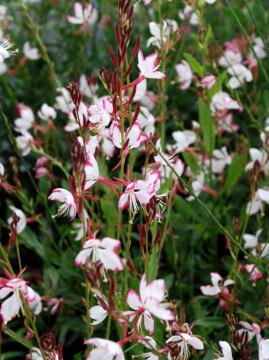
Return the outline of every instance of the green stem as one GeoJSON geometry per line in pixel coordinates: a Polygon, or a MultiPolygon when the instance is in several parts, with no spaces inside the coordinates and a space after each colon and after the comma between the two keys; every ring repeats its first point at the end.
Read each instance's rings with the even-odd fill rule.
{"type": "Polygon", "coordinates": [[[179,176],[177,172],[162,154],[150,140],[149,142],[153,148],[160,156],[176,176],[185,189],[192,195],[203,209],[208,215],[215,223],[226,236],[228,236],[232,243],[238,247],[250,260],[251,261],[263,272],[267,274],[268,273],[268,269],[263,269],[260,264],[257,263],[256,259],[243,248],[229,231],[226,229],[224,227],[218,220],[214,215],[208,208],[194,193],[185,181],[179,176]]]}

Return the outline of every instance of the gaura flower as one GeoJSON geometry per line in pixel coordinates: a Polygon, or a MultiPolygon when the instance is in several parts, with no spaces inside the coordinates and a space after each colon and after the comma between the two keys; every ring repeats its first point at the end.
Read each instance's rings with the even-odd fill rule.
{"type": "Polygon", "coordinates": [[[156,194],[160,187],[160,171],[152,171],[147,175],[146,180],[136,180],[128,185],[125,189],[124,193],[120,197],[118,205],[120,210],[124,210],[129,206],[134,217],[137,213],[139,209],[139,202],[141,206],[145,206],[150,200],[156,194]]]}
{"type": "Polygon", "coordinates": [[[30,42],[25,42],[23,48],[23,50],[25,57],[31,60],[38,60],[40,58],[40,54],[39,53],[38,48],[34,47],[31,47],[30,42]]]}
{"type": "Polygon", "coordinates": [[[201,81],[201,86],[202,88],[206,88],[211,89],[214,85],[216,81],[216,77],[213,75],[208,75],[204,77],[201,81]]]}
{"type": "Polygon", "coordinates": [[[228,49],[227,51],[226,49],[223,55],[219,60],[219,64],[223,67],[227,67],[227,68],[234,65],[241,64],[242,60],[242,56],[240,51],[233,51],[228,49]]]}
{"type": "Polygon", "coordinates": [[[175,69],[177,74],[177,79],[180,84],[180,89],[183,90],[188,89],[192,81],[193,74],[191,68],[186,60],[182,60],[181,64],[179,64],[175,65],[175,69]]]}
{"type": "Polygon", "coordinates": [[[138,63],[137,65],[140,71],[140,74],[138,78],[128,85],[126,85],[122,88],[130,88],[138,84],[145,79],[149,78],[152,79],[160,79],[166,77],[164,76],[166,75],[161,72],[157,71],[160,65],[158,65],[158,57],[157,53],[153,53],[149,55],[145,58],[141,49],[139,49],[138,56],[138,63]]]}
{"type": "Polygon", "coordinates": [[[269,339],[262,339],[259,346],[259,360],[268,360],[269,358],[269,339]]]}
{"type": "MultiPolygon", "coordinates": [[[[174,335],[169,338],[166,342],[167,344],[171,344],[171,343],[179,349],[180,349],[180,351],[178,355],[178,359],[184,359],[184,360],[188,359],[189,355],[189,351],[188,347],[190,346],[194,348],[195,349],[200,350],[204,349],[204,346],[201,340],[190,332],[191,333],[178,332],[178,335],[174,335]]],[[[171,351],[169,351],[168,355],[168,359],[171,360],[175,357],[171,357],[171,351]]]]}
{"type": "Polygon", "coordinates": [[[7,299],[2,302],[0,309],[0,314],[5,324],[11,320],[19,314],[20,308],[23,312],[23,306],[20,294],[23,296],[28,303],[32,311],[37,315],[41,312],[42,308],[41,298],[38,293],[28,286],[26,282],[20,278],[24,270],[17,277],[13,277],[5,268],[4,270],[6,274],[9,279],[0,278],[0,299],[7,299]],[[12,295],[7,298],[5,298],[9,295],[12,295]]]}
{"type": "Polygon", "coordinates": [[[50,119],[55,119],[57,115],[57,114],[54,108],[52,107],[51,107],[45,103],[45,104],[42,105],[40,111],[39,109],[38,113],[37,113],[40,119],[47,121],[50,119]]]}
{"type": "Polygon", "coordinates": [[[246,82],[249,82],[253,80],[253,76],[250,70],[247,69],[244,65],[240,64],[236,64],[228,68],[227,73],[233,76],[228,81],[229,88],[236,89],[241,86],[246,82]]]}
{"type": "Polygon", "coordinates": [[[5,62],[3,61],[16,53],[16,51],[10,50],[12,47],[12,46],[9,41],[10,40],[5,39],[0,41],[0,63],[5,62]]]}
{"type": "Polygon", "coordinates": [[[32,136],[29,132],[25,130],[21,130],[21,135],[16,137],[16,142],[18,147],[22,154],[22,156],[25,156],[29,154],[31,150],[31,145],[32,145],[34,140],[32,136]]]}
{"type": "Polygon", "coordinates": [[[234,284],[234,281],[230,279],[228,280],[223,281],[223,279],[220,274],[213,272],[211,274],[211,280],[213,285],[201,286],[200,289],[203,294],[209,296],[214,296],[221,293],[225,287],[234,284]]]}
{"type": "Polygon", "coordinates": [[[65,189],[61,188],[55,188],[57,189],[53,189],[52,193],[50,194],[48,198],[49,200],[63,202],[63,204],[59,207],[57,216],[66,215],[67,213],[70,217],[70,221],[72,221],[75,217],[77,212],[77,208],[75,200],[71,192],[65,189]]]}
{"type": "Polygon", "coordinates": [[[216,93],[213,97],[211,101],[210,107],[212,115],[222,117],[227,114],[228,110],[232,110],[233,109],[237,110],[242,111],[242,108],[237,101],[233,100],[229,95],[228,93],[222,91],[217,93],[216,93]]]}
{"type": "Polygon", "coordinates": [[[83,246],[83,250],[80,251],[75,260],[75,264],[78,266],[83,265],[91,258],[92,262],[101,261],[105,269],[110,270],[118,271],[122,271],[124,266],[122,261],[119,256],[115,251],[120,245],[120,241],[116,239],[113,239],[109,237],[106,237],[101,240],[93,238],[86,241],[83,246]]]}
{"type": "Polygon", "coordinates": [[[74,16],[68,15],[67,18],[70,23],[75,24],[85,24],[85,23],[93,26],[97,19],[98,15],[97,11],[93,6],[92,4],[88,4],[85,8],[81,3],[75,1],[74,8],[74,16]]]}
{"type": "Polygon", "coordinates": [[[148,78],[156,79],[160,79],[165,77],[165,74],[162,73],[156,70],[159,68],[158,62],[157,53],[151,53],[153,54],[147,56],[145,58],[141,49],[139,49],[138,56],[138,67],[140,71],[140,77],[143,77],[143,79],[148,78]]]}
{"type": "MultiPolygon", "coordinates": [[[[16,215],[19,219],[18,223],[16,225],[17,232],[18,234],[22,232],[25,228],[27,223],[26,217],[23,211],[22,210],[17,208],[13,206],[8,207],[12,210],[12,212],[16,214],[16,215]]],[[[8,220],[8,224],[11,224],[12,220],[12,215],[8,220]]]]}
{"type": "Polygon", "coordinates": [[[14,122],[16,127],[15,128],[16,131],[19,132],[26,131],[30,129],[30,127],[31,129],[35,119],[34,114],[32,110],[29,106],[24,105],[23,103],[19,103],[18,105],[17,103],[16,109],[20,117],[15,119],[14,122]]]}
{"type": "MultiPolygon", "coordinates": [[[[127,148],[125,149],[132,149],[137,148],[143,143],[148,140],[148,137],[144,134],[142,132],[140,124],[139,124],[137,120],[132,126],[132,127],[127,129],[125,133],[125,143],[127,143],[127,148]]],[[[114,121],[111,125],[109,131],[109,136],[113,143],[116,147],[121,149],[124,144],[122,144],[122,138],[121,131],[120,127],[118,123],[114,121]]]]}
{"type": "Polygon", "coordinates": [[[243,326],[243,328],[238,330],[239,335],[240,334],[244,331],[247,331],[248,335],[248,341],[250,341],[256,336],[257,343],[259,346],[259,344],[262,339],[260,332],[261,334],[261,329],[259,325],[255,323],[253,323],[251,324],[245,321],[240,321],[239,324],[243,326]]]}
{"type": "Polygon", "coordinates": [[[86,341],[85,340],[85,344],[94,346],[96,347],[92,350],[87,358],[87,360],[98,360],[102,359],[111,360],[124,360],[124,355],[120,345],[117,343],[112,341],[99,338],[92,338],[86,341]]]}
{"type": "Polygon", "coordinates": [[[222,350],[223,356],[224,357],[219,357],[215,360],[233,360],[231,347],[228,342],[224,341],[219,341],[219,344],[222,350]]]}
{"type": "Polygon", "coordinates": [[[154,321],[151,314],[159,318],[159,319],[168,321],[174,319],[173,313],[168,309],[169,305],[168,303],[163,303],[166,297],[165,293],[167,288],[163,279],[154,280],[147,285],[146,276],[144,273],[140,282],[139,296],[135,290],[130,290],[127,295],[126,302],[134,311],[127,311],[123,313],[132,321],[136,319],[137,328],[139,330],[141,326],[141,321],[143,317],[144,321],[144,325],[148,333],[152,334],[154,330],[154,321]]]}

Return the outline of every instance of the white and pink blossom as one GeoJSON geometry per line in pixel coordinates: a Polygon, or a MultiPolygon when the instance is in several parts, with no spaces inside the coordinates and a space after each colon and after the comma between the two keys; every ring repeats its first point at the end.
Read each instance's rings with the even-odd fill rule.
{"type": "Polygon", "coordinates": [[[53,189],[52,193],[49,195],[48,199],[54,201],[63,202],[63,203],[58,209],[58,214],[55,216],[68,215],[70,216],[70,221],[72,221],[75,217],[77,212],[77,208],[75,200],[71,192],[65,189],[61,188],[55,188],[57,189],[53,189]]]}
{"type": "Polygon", "coordinates": [[[86,241],[83,246],[83,250],[80,251],[75,260],[75,264],[78,266],[83,265],[91,258],[91,261],[94,262],[101,261],[101,262],[105,269],[110,270],[119,271],[123,271],[123,263],[121,259],[115,250],[120,246],[120,241],[116,239],[113,239],[109,237],[106,237],[101,240],[93,238],[86,241]]]}
{"type": "Polygon", "coordinates": [[[154,280],[147,285],[146,276],[144,273],[140,282],[139,296],[135,290],[130,290],[127,295],[126,299],[127,303],[134,311],[127,311],[123,313],[132,321],[136,318],[137,320],[137,328],[140,329],[141,325],[142,318],[143,318],[145,327],[148,333],[152,334],[154,330],[154,321],[151,315],[155,316],[162,320],[174,320],[174,315],[169,309],[169,303],[162,303],[165,299],[166,295],[165,296],[166,288],[165,283],[163,279],[154,280]]]}
{"type": "Polygon", "coordinates": [[[190,66],[187,61],[183,60],[182,61],[180,64],[175,65],[175,69],[177,74],[177,79],[180,84],[180,89],[183,90],[188,89],[191,84],[193,76],[192,70],[190,66]]]}
{"type": "Polygon", "coordinates": [[[85,344],[94,346],[96,347],[92,350],[87,358],[87,360],[98,360],[102,359],[111,360],[124,360],[124,355],[120,345],[117,343],[112,341],[99,338],[92,338],[86,341],[85,340],[85,344]]]}

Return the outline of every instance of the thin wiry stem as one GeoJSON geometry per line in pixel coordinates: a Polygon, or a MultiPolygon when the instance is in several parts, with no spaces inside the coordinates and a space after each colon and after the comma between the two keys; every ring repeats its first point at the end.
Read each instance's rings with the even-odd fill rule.
{"type": "Polygon", "coordinates": [[[256,259],[243,248],[240,244],[228,230],[224,228],[224,227],[218,220],[205,204],[197,197],[186,182],[179,176],[177,172],[166,159],[152,142],[153,141],[149,141],[150,144],[153,148],[159,155],[176,176],[180,182],[189,193],[196,199],[199,204],[208,215],[222,231],[226,236],[228,236],[232,243],[238,247],[249,259],[251,261],[263,272],[268,273],[268,269],[263,269],[259,263],[257,263],[256,259]]]}

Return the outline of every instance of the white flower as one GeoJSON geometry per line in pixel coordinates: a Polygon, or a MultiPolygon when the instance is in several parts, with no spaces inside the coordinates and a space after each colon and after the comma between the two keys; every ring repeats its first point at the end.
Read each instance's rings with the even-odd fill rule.
{"type": "Polygon", "coordinates": [[[190,84],[191,84],[193,75],[192,72],[191,68],[186,60],[182,60],[181,64],[174,65],[177,73],[177,79],[180,84],[181,84],[179,88],[183,90],[189,88],[190,84]]]}
{"type": "Polygon", "coordinates": [[[144,324],[146,329],[148,333],[152,334],[154,330],[154,321],[151,315],[152,314],[162,320],[173,320],[174,316],[172,312],[168,309],[169,304],[163,302],[165,299],[166,286],[163,279],[154,280],[147,285],[146,277],[145,273],[140,281],[139,296],[135,290],[129,290],[126,300],[127,304],[135,311],[127,311],[123,313],[129,317],[130,321],[133,321],[138,316],[137,326],[140,330],[142,317],[144,318],[144,324]]]}
{"type": "Polygon", "coordinates": [[[180,153],[184,151],[192,144],[196,141],[196,136],[195,132],[190,130],[186,130],[182,131],[179,130],[172,133],[172,136],[176,143],[168,146],[168,150],[170,151],[174,148],[176,153],[180,153]]]}
{"type": "Polygon", "coordinates": [[[249,234],[245,234],[244,233],[243,238],[245,242],[244,248],[256,248],[258,244],[258,239],[260,235],[263,230],[264,229],[259,229],[256,233],[255,235],[249,234]]]}
{"type": "Polygon", "coordinates": [[[57,115],[56,111],[53,109],[55,108],[48,106],[46,103],[42,105],[41,108],[37,113],[40,119],[47,121],[50,119],[55,119],[57,115]]]}
{"type": "Polygon", "coordinates": [[[245,81],[248,82],[252,81],[253,77],[251,71],[247,69],[244,65],[240,64],[236,64],[230,67],[229,67],[227,71],[232,77],[229,79],[228,84],[232,89],[236,89],[242,85],[243,85],[245,81]]]}
{"type": "MultiPolygon", "coordinates": [[[[265,49],[264,44],[261,38],[259,37],[255,37],[253,47],[255,52],[257,56],[257,57],[262,59],[266,57],[267,55],[265,49]]],[[[255,58],[255,57],[252,51],[251,51],[249,55],[251,58],[255,58]]]]}
{"type": "MultiPolygon", "coordinates": [[[[227,149],[225,146],[218,150],[219,149],[217,149],[213,151],[213,157],[214,157],[212,161],[212,169],[213,173],[218,173],[216,174],[222,173],[226,165],[230,165],[232,161],[231,156],[228,154],[227,149]]],[[[207,161],[207,164],[209,164],[209,161],[207,161]]]]}
{"type": "MultiPolygon", "coordinates": [[[[204,349],[204,346],[201,340],[197,337],[187,333],[179,332],[178,335],[174,335],[169,338],[166,342],[168,344],[172,343],[171,342],[176,344],[180,350],[180,354],[178,356],[179,359],[188,359],[189,355],[189,352],[188,345],[192,346],[195,349],[200,350],[204,349]]],[[[168,358],[169,360],[173,359],[169,351],[168,358]]]]}
{"type": "Polygon", "coordinates": [[[5,170],[4,166],[0,161],[0,178],[4,176],[5,170]]]}
{"type": "Polygon", "coordinates": [[[220,357],[215,360],[233,360],[231,347],[228,342],[224,341],[219,341],[219,344],[221,348],[223,353],[223,357],[220,357]]]}
{"type": "Polygon", "coordinates": [[[75,24],[82,24],[86,23],[90,25],[94,25],[97,20],[98,16],[97,10],[94,8],[92,4],[88,4],[87,6],[83,7],[83,4],[76,2],[74,5],[74,16],[72,16],[68,15],[67,18],[70,23],[75,24]]]}
{"type": "Polygon", "coordinates": [[[238,330],[239,335],[240,334],[244,331],[247,331],[248,335],[248,341],[250,341],[256,336],[257,343],[259,344],[262,338],[260,332],[261,334],[261,329],[259,325],[255,323],[250,324],[250,323],[244,321],[240,321],[239,324],[243,326],[243,328],[238,330]]]}
{"type": "Polygon", "coordinates": [[[139,49],[138,56],[138,65],[137,65],[140,71],[140,74],[141,80],[147,78],[160,79],[165,77],[165,74],[162,73],[156,70],[159,68],[158,62],[157,53],[151,53],[153,54],[147,56],[145,58],[141,49],[139,49]]]}
{"type": "Polygon", "coordinates": [[[140,125],[143,130],[147,136],[150,136],[150,134],[154,135],[155,131],[155,119],[154,117],[149,111],[146,107],[142,106],[140,108],[140,112],[137,118],[137,121],[140,125]]]}
{"type": "Polygon", "coordinates": [[[3,39],[5,40],[0,41],[0,63],[5,62],[3,61],[16,53],[16,51],[9,50],[13,47],[7,39],[3,39]]]}
{"type": "Polygon", "coordinates": [[[86,343],[84,344],[96,346],[94,347],[96,348],[92,350],[87,358],[87,360],[119,360],[124,360],[124,355],[120,345],[117,343],[112,341],[99,338],[92,338],[84,342],[86,343]]]}
{"type": "Polygon", "coordinates": [[[242,109],[238,103],[238,102],[232,99],[228,93],[222,91],[217,93],[216,93],[213,97],[211,101],[210,107],[212,115],[216,116],[223,112],[226,112],[233,109],[242,111],[242,109]]]}
{"type": "Polygon", "coordinates": [[[262,339],[259,346],[259,360],[269,360],[269,339],[262,339]]]}
{"type": "Polygon", "coordinates": [[[147,45],[148,47],[152,44],[158,48],[162,47],[161,46],[161,43],[166,42],[169,38],[169,36],[177,31],[178,26],[175,20],[167,19],[163,21],[162,27],[158,24],[154,22],[149,22],[149,27],[150,31],[153,36],[148,40],[147,45]]]}
{"type": "Polygon", "coordinates": [[[234,65],[241,64],[242,60],[242,56],[240,52],[235,52],[231,50],[226,50],[223,55],[219,60],[219,64],[223,67],[229,67],[234,65]]]}
{"type": "Polygon", "coordinates": [[[38,51],[38,48],[34,47],[32,48],[30,44],[30,42],[26,42],[23,47],[23,51],[25,56],[29,59],[32,60],[36,60],[40,58],[40,55],[38,51]]]}
{"type": "Polygon", "coordinates": [[[29,154],[31,150],[31,146],[34,140],[31,134],[27,131],[21,130],[21,135],[16,137],[16,142],[18,147],[22,154],[22,156],[25,156],[29,154]]]}
{"type": "Polygon", "coordinates": [[[222,292],[224,288],[230,285],[234,284],[234,281],[230,279],[228,280],[223,281],[223,279],[220,274],[213,272],[211,274],[211,279],[212,285],[201,286],[200,289],[204,296],[205,295],[210,296],[214,296],[222,292]]]}
{"type": "Polygon", "coordinates": [[[265,202],[267,204],[269,204],[269,190],[267,189],[258,189],[258,193],[261,200],[265,202]]]}
{"type": "Polygon", "coordinates": [[[72,221],[75,217],[77,212],[77,208],[75,200],[71,192],[65,189],[61,188],[55,188],[57,189],[53,189],[51,194],[50,194],[48,198],[49,200],[62,202],[65,204],[63,204],[59,207],[57,216],[68,214],[70,215],[70,221],[72,221]]]}
{"type": "Polygon", "coordinates": [[[65,88],[57,88],[57,93],[60,95],[56,96],[56,101],[55,108],[58,109],[67,114],[73,110],[75,105],[73,104],[69,91],[65,88]]]}
{"type": "Polygon", "coordinates": [[[262,200],[260,196],[258,191],[256,191],[255,195],[252,201],[249,201],[247,204],[246,210],[246,214],[251,215],[253,215],[257,213],[262,210],[262,200]]]}
{"type": "Polygon", "coordinates": [[[5,299],[8,295],[12,295],[2,302],[0,310],[1,315],[5,324],[11,320],[19,314],[20,309],[24,310],[20,296],[20,292],[25,298],[29,305],[31,309],[35,314],[39,314],[42,309],[42,305],[40,296],[30,287],[26,283],[25,281],[19,278],[12,278],[8,280],[0,277],[0,299],[5,299]]]}
{"type": "Polygon", "coordinates": [[[255,161],[258,161],[260,165],[266,174],[269,170],[269,160],[268,155],[266,151],[262,149],[250,148],[249,153],[251,160],[247,165],[246,164],[245,170],[252,170],[254,165],[255,161]]]}
{"type": "MultiPolygon", "coordinates": [[[[22,232],[26,226],[27,223],[26,218],[26,217],[23,211],[13,206],[9,206],[13,213],[15,213],[19,220],[16,226],[17,232],[18,234],[22,232]]],[[[11,224],[12,220],[12,215],[8,220],[8,224],[11,224]]]]}
{"type": "Polygon", "coordinates": [[[17,104],[16,108],[18,112],[20,117],[15,119],[14,122],[16,127],[15,128],[16,131],[19,132],[25,131],[30,129],[32,126],[34,122],[35,118],[34,119],[34,114],[32,110],[29,106],[27,106],[22,103],[18,104],[17,104]]]}
{"type": "Polygon", "coordinates": [[[178,14],[181,20],[187,20],[189,19],[190,24],[195,26],[199,24],[200,21],[198,16],[197,15],[193,10],[193,9],[190,5],[186,5],[183,11],[179,11],[178,14]]]}
{"type": "Polygon", "coordinates": [[[96,93],[98,89],[98,84],[88,83],[86,75],[82,74],[80,77],[79,82],[79,88],[81,93],[86,96],[92,99],[93,103],[96,103],[97,100],[96,93]]]}
{"type": "Polygon", "coordinates": [[[119,271],[123,271],[123,263],[120,257],[115,251],[120,245],[120,241],[116,239],[113,239],[109,237],[106,237],[101,240],[95,238],[88,240],[84,243],[83,248],[76,257],[75,264],[79,266],[85,264],[91,256],[93,262],[101,261],[105,269],[110,270],[119,271]]]}

